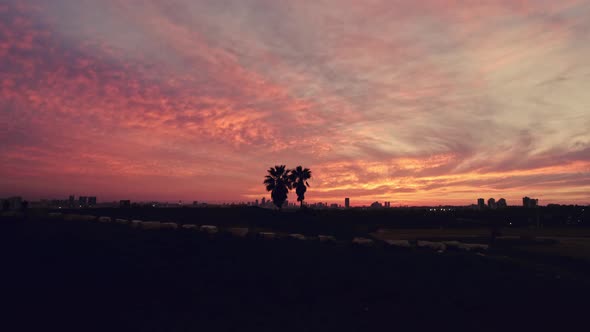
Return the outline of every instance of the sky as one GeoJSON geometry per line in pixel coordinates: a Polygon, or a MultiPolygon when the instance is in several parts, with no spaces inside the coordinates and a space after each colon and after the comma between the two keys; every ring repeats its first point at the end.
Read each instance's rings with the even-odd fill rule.
{"type": "Polygon", "coordinates": [[[539,197],[540,203],[590,204],[590,1],[562,0],[425,0],[419,1],[391,0],[0,0],[0,196],[20,195],[30,199],[66,197],[70,194],[98,196],[99,201],[126,199],[134,200],[236,202],[269,197],[262,183],[266,170],[273,165],[305,166],[314,173],[305,200],[342,203],[349,196],[353,205],[390,200],[392,205],[473,204],[478,197],[506,198],[509,205],[519,205],[523,196],[539,197]]]}

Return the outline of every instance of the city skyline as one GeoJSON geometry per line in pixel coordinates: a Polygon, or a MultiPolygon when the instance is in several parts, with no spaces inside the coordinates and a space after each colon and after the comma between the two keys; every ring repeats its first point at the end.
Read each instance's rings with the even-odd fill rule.
{"type": "MultiPolygon", "coordinates": [[[[0,6],[0,197],[21,196],[31,200],[69,196],[72,192],[90,193],[102,200],[241,202],[265,197],[262,182],[266,168],[277,164],[304,165],[314,171],[305,202],[339,202],[350,196],[352,207],[376,201],[402,205],[471,205],[480,197],[505,198],[511,206],[528,196],[545,203],[590,205],[590,94],[590,45],[588,41],[590,3],[583,1],[424,1],[274,1],[266,0],[210,2],[185,0],[130,2],[118,1],[6,0],[0,6]]],[[[295,192],[289,193],[289,201],[295,202],[295,192]]]]}
{"type": "MultiPolygon", "coordinates": [[[[366,200],[359,200],[352,197],[342,197],[334,199],[325,199],[307,200],[303,203],[307,205],[320,204],[331,204],[335,203],[345,207],[347,206],[347,200],[350,207],[356,207],[369,206],[375,202],[387,204],[391,207],[409,207],[462,206],[476,206],[488,208],[490,205],[490,200],[494,200],[494,204],[499,204],[503,206],[526,206],[525,199],[534,200],[541,206],[554,204],[563,205],[577,205],[581,206],[590,205],[590,203],[584,203],[544,201],[540,205],[538,197],[534,199],[527,196],[518,197],[506,196],[498,196],[498,201],[495,201],[495,197],[486,196],[486,198],[479,197],[473,197],[455,204],[441,203],[440,201],[426,202],[421,202],[417,204],[407,204],[403,202],[392,200],[379,200],[367,198],[366,200]]],[[[152,202],[171,204],[194,205],[194,202],[210,204],[235,204],[256,203],[261,206],[271,202],[270,192],[266,195],[262,194],[258,197],[238,200],[214,200],[202,199],[198,200],[190,199],[137,199],[126,197],[100,197],[100,203],[111,203],[126,200],[139,203],[154,203],[152,202]]],[[[0,199],[19,197],[30,202],[49,201],[54,200],[73,201],[75,196],[77,202],[82,199],[92,199],[95,204],[98,199],[96,196],[90,196],[71,194],[67,195],[41,196],[29,196],[17,194],[4,194],[0,199]]],[[[290,204],[295,204],[296,196],[293,190],[289,192],[287,200],[290,204]]]]}
{"type": "MultiPolygon", "coordinates": [[[[255,206],[276,209],[270,197],[262,196],[260,200],[227,202],[223,201],[168,201],[149,200],[145,201],[133,201],[128,199],[116,200],[98,200],[96,196],[77,196],[73,194],[65,198],[44,198],[36,200],[29,200],[20,196],[16,196],[0,197],[0,202],[11,201],[25,202],[38,207],[63,208],[122,207],[130,207],[134,204],[138,204],[142,206],[149,205],[153,205],[153,207],[177,207],[181,206],[186,207],[190,206],[195,207],[220,206],[255,206]]],[[[371,201],[369,204],[364,202],[352,204],[350,198],[346,197],[340,202],[323,201],[303,202],[303,205],[313,208],[336,208],[340,209],[376,207],[381,208],[428,208],[445,207],[468,208],[480,210],[512,208],[517,207],[532,208],[555,205],[572,206],[586,206],[586,204],[558,204],[552,203],[540,204],[538,199],[525,196],[516,204],[509,204],[505,198],[501,197],[497,201],[492,197],[486,201],[484,198],[478,198],[470,204],[458,205],[444,205],[440,204],[422,205],[391,205],[391,201],[371,201]]],[[[300,209],[299,203],[287,199],[282,207],[300,209]]]]}

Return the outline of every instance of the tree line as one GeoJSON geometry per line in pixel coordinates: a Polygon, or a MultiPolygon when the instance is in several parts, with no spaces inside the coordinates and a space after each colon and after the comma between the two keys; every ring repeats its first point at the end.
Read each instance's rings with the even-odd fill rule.
{"type": "Polygon", "coordinates": [[[305,194],[309,185],[308,181],[311,177],[311,170],[298,165],[295,169],[287,169],[285,165],[276,165],[276,166],[269,168],[265,177],[264,184],[266,186],[266,190],[271,192],[271,198],[275,206],[280,210],[287,198],[290,189],[295,189],[297,196],[297,201],[300,202],[300,207],[303,208],[303,202],[305,198],[305,194]]]}

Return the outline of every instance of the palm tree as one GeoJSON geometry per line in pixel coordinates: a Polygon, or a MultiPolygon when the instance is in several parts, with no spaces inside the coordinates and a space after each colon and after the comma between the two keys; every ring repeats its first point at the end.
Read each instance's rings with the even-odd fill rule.
{"type": "Polygon", "coordinates": [[[291,183],[292,181],[292,186],[296,188],[297,199],[300,203],[300,207],[303,208],[303,202],[305,198],[305,193],[309,185],[307,180],[311,178],[311,170],[307,168],[303,168],[302,166],[298,166],[293,170],[292,170],[289,176],[291,183]]]}
{"type": "Polygon", "coordinates": [[[266,190],[271,192],[271,197],[275,205],[281,210],[283,204],[287,198],[288,192],[292,187],[292,185],[289,176],[290,170],[286,169],[286,165],[277,165],[274,167],[269,168],[268,172],[263,183],[266,185],[266,190]]]}

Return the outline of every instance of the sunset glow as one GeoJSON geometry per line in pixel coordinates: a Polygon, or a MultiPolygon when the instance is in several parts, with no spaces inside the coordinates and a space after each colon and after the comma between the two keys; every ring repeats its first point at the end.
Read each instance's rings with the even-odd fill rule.
{"type": "Polygon", "coordinates": [[[273,165],[305,166],[314,172],[305,201],[342,202],[349,196],[353,205],[389,200],[394,205],[473,204],[478,197],[505,197],[509,204],[519,204],[523,196],[539,197],[540,203],[590,204],[590,1],[510,0],[479,1],[309,0],[288,1],[260,0],[203,1],[199,0],[7,0],[0,3],[0,196],[19,195],[29,199],[66,197],[70,194],[98,196],[100,201],[126,199],[136,200],[240,202],[268,196],[262,183],[266,170],[273,165]]]}

